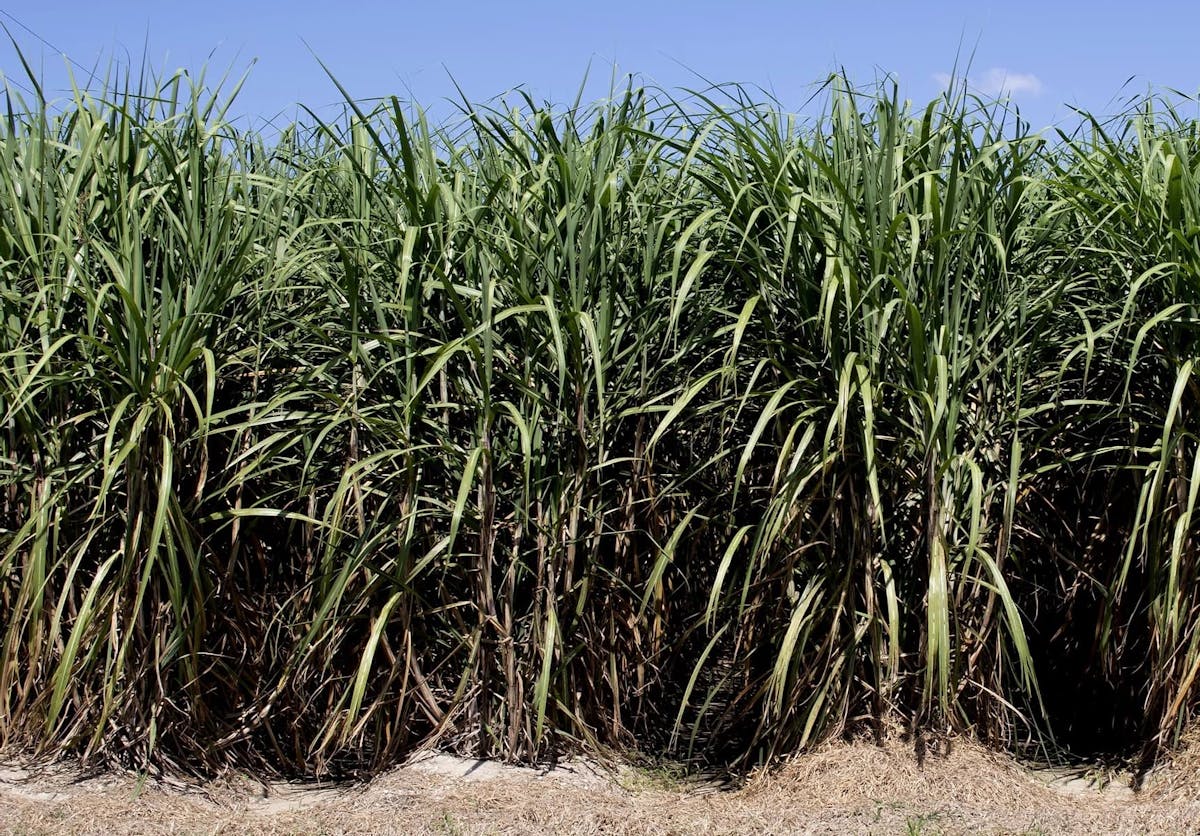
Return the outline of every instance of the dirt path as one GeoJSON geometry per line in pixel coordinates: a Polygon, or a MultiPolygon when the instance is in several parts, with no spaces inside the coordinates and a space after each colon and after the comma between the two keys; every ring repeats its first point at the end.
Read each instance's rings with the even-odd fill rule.
{"type": "Polygon", "coordinates": [[[760,777],[738,790],[676,782],[651,772],[623,769],[613,773],[580,762],[548,773],[432,755],[361,785],[335,787],[237,782],[203,785],[145,785],[125,776],[80,779],[61,769],[37,772],[12,766],[0,767],[0,830],[22,834],[94,833],[283,834],[387,833],[481,834],[572,833],[578,834],[841,833],[916,834],[967,833],[1200,833],[1200,770],[1186,759],[1151,777],[1144,792],[1134,793],[1120,777],[1101,789],[1094,780],[1045,771],[1034,772],[970,746],[957,744],[948,757],[931,759],[919,769],[910,750],[899,745],[881,748],[866,744],[840,744],[801,758],[773,775],[760,777]]]}

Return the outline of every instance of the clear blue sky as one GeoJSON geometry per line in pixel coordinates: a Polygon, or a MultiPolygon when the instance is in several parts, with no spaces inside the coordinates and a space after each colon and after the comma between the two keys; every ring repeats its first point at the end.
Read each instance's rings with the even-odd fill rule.
{"type": "MultiPolygon", "coordinates": [[[[595,94],[603,93],[614,68],[667,87],[702,86],[695,73],[716,81],[736,81],[771,89],[788,108],[800,109],[814,83],[841,66],[860,82],[886,72],[897,76],[907,96],[923,101],[937,94],[940,76],[973,54],[971,78],[988,93],[1005,87],[1036,127],[1070,116],[1064,102],[1107,112],[1123,92],[1172,87],[1194,96],[1200,88],[1200,62],[1196,58],[1200,5],[1192,0],[989,2],[817,2],[608,0],[604,2],[351,2],[347,0],[136,2],[129,0],[0,0],[0,15],[52,91],[63,91],[67,76],[61,52],[83,66],[147,57],[155,68],[244,69],[257,58],[236,110],[242,114],[263,117],[294,115],[296,101],[320,108],[339,97],[313,56],[314,51],[357,98],[395,94],[433,108],[455,93],[450,74],[473,100],[483,100],[522,84],[539,99],[571,100],[590,62],[595,94]]],[[[11,44],[0,45],[0,69],[9,79],[24,80],[11,44]]]]}

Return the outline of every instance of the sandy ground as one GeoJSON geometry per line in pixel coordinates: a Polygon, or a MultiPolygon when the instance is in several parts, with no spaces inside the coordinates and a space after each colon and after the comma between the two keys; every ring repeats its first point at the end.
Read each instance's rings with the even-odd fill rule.
{"type": "Polygon", "coordinates": [[[548,772],[427,754],[368,783],[349,786],[262,784],[243,778],[208,784],[143,783],[125,775],[81,778],[61,766],[37,770],[10,762],[0,768],[0,831],[21,834],[158,834],[539,833],[602,834],[821,833],[933,834],[968,833],[1200,833],[1200,754],[1185,754],[1150,776],[1142,792],[1133,792],[1126,776],[1081,775],[1062,770],[1031,770],[966,743],[956,744],[948,756],[929,759],[919,768],[909,746],[841,743],[799,758],[773,774],[756,776],[740,789],[728,789],[711,782],[675,780],[660,772],[625,768],[610,771],[581,761],[548,772]]]}

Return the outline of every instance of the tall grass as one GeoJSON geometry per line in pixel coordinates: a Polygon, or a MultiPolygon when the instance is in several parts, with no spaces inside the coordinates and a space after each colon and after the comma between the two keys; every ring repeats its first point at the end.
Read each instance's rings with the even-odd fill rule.
{"type": "Polygon", "coordinates": [[[226,121],[227,97],[178,76],[85,93],[57,111],[12,92],[0,139],[0,742],[145,768],[208,772],[231,764],[290,775],[380,769],[425,744],[514,761],[540,761],[575,747],[616,746],[747,767],[849,730],[966,731],[1001,747],[1109,748],[1150,758],[1195,716],[1200,656],[1197,537],[1200,281],[1200,153],[1197,123],[1148,100],[1113,124],[1086,119],[1077,132],[1046,139],[1003,108],[954,92],[916,110],[888,86],[862,91],[832,79],[824,117],[802,123],[732,87],[680,99],[630,86],[593,105],[554,110],[521,96],[440,127],[397,100],[292,127],[270,140],[226,121]]]}

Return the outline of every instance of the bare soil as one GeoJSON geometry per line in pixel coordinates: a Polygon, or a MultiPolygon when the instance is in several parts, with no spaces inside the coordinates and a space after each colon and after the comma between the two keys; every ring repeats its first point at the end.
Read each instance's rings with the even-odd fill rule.
{"type": "Polygon", "coordinates": [[[61,765],[34,768],[9,758],[0,769],[0,831],[22,834],[340,834],[344,833],[519,834],[535,833],[604,834],[827,833],[920,834],[985,833],[1045,834],[1104,833],[1200,833],[1200,748],[1192,746],[1148,776],[1141,791],[1132,790],[1128,775],[1031,768],[960,741],[946,755],[932,756],[919,766],[911,748],[899,742],[880,747],[869,743],[835,743],[731,790],[711,781],[680,779],[663,770],[607,768],[583,760],[543,771],[427,754],[368,783],[348,785],[261,783],[239,776],[213,783],[143,782],[126,775],[84,776],[61,765]]]}

